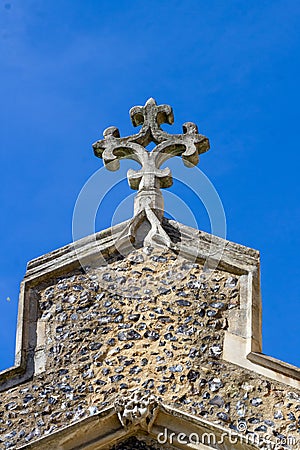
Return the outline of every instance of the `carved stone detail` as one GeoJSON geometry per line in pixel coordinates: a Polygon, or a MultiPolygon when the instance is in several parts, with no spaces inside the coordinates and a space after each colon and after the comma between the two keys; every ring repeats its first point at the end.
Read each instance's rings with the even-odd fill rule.
{"type": "Polygon", "coordinates": [[[123,427],[128,428],[138,426],[147,431],[150,432],[150,431],[158,413],[159,403],[155,396],[150,394],[146,394],[139,390],[135,390],[124,396],[119,396],[115,401],[115,409],[118,415],[118,417],[123,427]]]}
{"type": "Polygon", "coordinates": [[[135,106],[130,111],[130,117],[134,126],[142,125],[139,133],[125,137],[120,137],[119,129],[113,126],[106,129],[103,134],[104,138],[93,144],[94,153],[97,157],[102,158],[107,169],[114,171],[119,169],[121,159],[131,159],[142,165],[140,170],[129,170],[127,176],[130,187],[138,191],[134,205],[134,219],[139,216],[138,220],[134,220],[135,225],[140,220],[141,215],[146,216],[151,225],[151,229],[145,240],[145,245],[157,241],[170,241],[160,224],[164,213],[163,198],[160,189],[169,187],[173,184],[170,168],[161,169],[162,164],[170,158],[176,156],[181,156],[186,167],[192,167],[198,164],[200,154],[206,152],[209,148],[209,142],[206,137],[198,133],[197,125],[189,121],[183,125],[183,134],[170,134],[161,129],[160,125],[165,123],[172,124],[174,120],[172,108],[168,105],[157,105],[154,99],[150,98],[144,106],[135,106]],[[149,152],[145,147],[153,141],[157,146],[149,152]]]}

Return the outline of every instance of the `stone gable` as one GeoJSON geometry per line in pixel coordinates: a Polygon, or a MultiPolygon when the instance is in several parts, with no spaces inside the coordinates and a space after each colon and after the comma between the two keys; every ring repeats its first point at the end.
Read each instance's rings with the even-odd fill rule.
{"type": "MultiPolygon", "coordinates": [[[[133,251],[126,257],[119,257],[103,267],[88,269],[86,273],[79,271],[45,281],[35,286],[33,296],[38,299],[39,317],[37,327],[39,331],[38,347],[39,355],[36,373],[32,380],[3,392],[0,398],[0,448],[17,448],[99,412],[113,403],[116,397],[136,389],[154,395],[160,402],[238,432],[243,426],[248,433],[276,436],[296,436],[300,422],[300,393],[296,390],[223,360],[224,333],[228,329],[233,312],[240,309],[240,276],[224,270],[217,270],[212,273],[203,270],[203,265],[182,258],[167,250],[145,248],[133,251]]],[[[119,448],[128,448],[121,443],[119,448]]]]}

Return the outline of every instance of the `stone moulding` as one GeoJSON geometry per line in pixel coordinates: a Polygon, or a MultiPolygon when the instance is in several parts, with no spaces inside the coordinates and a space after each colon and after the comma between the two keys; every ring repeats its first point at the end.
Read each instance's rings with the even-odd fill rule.
{"type": "MultiPolygon", "coordinates": [[[[240,308],[229,316],[229,327],[225,334],[223,354],[223,359],[230,362],[300,390],[300,369],[268,356],[262,354],[260,278],[259,253],[255,250],[239,245],[177,223],[177,222],[165,220],[164,227],[170,226],[180,234],[180,246],[177,242],[179,254],[185,258],[203,262],[210,257],[212,244],[217,246],[221,243],[225,247],[218,266],[221,270],[240,275],[241,282],[240,301],[240,308]]],[[[4,391],[29,379],[34,375],[44,371],[44,330],[38,320],[38,300],[34,288],[39,283],[72,271],[79,268],[83,260],[87,265],[94,264],[99,265],[100,260],[109,258],[118,253],[118,240],[124,233],[128,226],[128,221],[114,227],[83,239],[29,262],[24,280],[21,285],[18,318],[15,365],[12,367],[0,372],[0,391],[4,391]]],[[[127,249],[123,247],[123,251],[129,253],[134,248],[131,243],[127,249]]],[[[134,243],[137,247],[142,245],[144,235],[141,240],[134,243]]]]}
{"type": "Polygon", "coordinates": [[[34,450],[38,449],[57,450],[106,450],[132,436],[145,441],[151,439],[159,444],[159,448],[164,448],[165,443],[168,448],[181,449],[208,449],[228,450],[234,448],[238,450],[252,450],[258,447],[250,441],[244,435],[229,431],[223,427],[194,416],[164,404],[158,404],[155,417],[148,433],[144,431],[143,426],[139,426],[128,428],[123,425],[114,406],[109,407],[90,417],[74,423],[46,437],[41,438],[30,444],[20,447],[19,450],[34,450]],[[189,440],[197,439],[200,443],[195,444],[189,440]]]}

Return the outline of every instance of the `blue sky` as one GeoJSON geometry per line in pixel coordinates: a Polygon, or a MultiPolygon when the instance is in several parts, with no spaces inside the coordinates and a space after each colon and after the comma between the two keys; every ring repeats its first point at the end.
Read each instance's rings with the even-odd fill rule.
{"type": "MultiPolygon", "coordinates": [[[[200,132],[210,137],[211,150],[202,157],[200,167],[213,183],[221,197],[227,217],[228,239],[261,250],[263,313],[263,349],[265,353],[296,365],[300,366],[299,343],[299,282],[300,268],[298,258],[300,246],[299,221],[299,114],[300,4],[297,0],[281,1],[206,1],[202,0],[172,1],[66,1],[0,0],[0,171],[1,175],[0,194],[1,215],[0,226],[0,370],[13,364],[16,316],[19,285],[25,273],[27,261],[72,241],[72,215],[76,199],[83,185],[103,163],[93,155],[91,144],[102,136],[103,129],[110,125],[118,125],[123,136],[132,132],[128,111],[131,106],[142,104],[150,97],[173,106],[176,121],[171,132],[180,132],[182,123],[192,121],[197,122],[200,132]]],[[[104,202],[99,212],[98,229],[109,226],[114,207],[131,191],[123,182],[122,188],[112,190],[110,199],[104,202]]],[[[209,231],[208,219],[196,200],[175,183],[172,192],[179,194],[196,214],[199,228],[209,231]]]]}

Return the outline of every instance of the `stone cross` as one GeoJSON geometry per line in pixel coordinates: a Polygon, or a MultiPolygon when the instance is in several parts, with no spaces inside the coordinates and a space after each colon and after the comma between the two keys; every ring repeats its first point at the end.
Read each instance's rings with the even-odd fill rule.
{"type": "Polygon", "coordinates": [[[134,127],[141,126],[140,132],[127,137],[120,137],[119,129],[113,126],[106,129],[103,133],[104,139],[98,141],[93,144],[94,153],[98,157],[103,159],[106,168],[113,171],[119,169],[121,159],[132,159],[141,165],[140,170],[129,170],[127,176],[130,187],[138,191],[134,204],[134,220],[142,215],[146,216],[152,227],[151,240],[155,234],[166,238],[160,224],[164,213],[163,200],[160,188],[169,188],[172,184],[172,175],[169,168],[161,169],[162,164],[171,157],[181,156],[184,164],[188,167],[192,167],[198,164],[200,154],[209,150],[209,140],[198,132],[197,126],[193,122],[188,122],[183,125],[183,134],[169,134],[161,128],[162,124],[173,124],[174,120],[172,108],[168,105],[157,105],[154,99],[150,98],[144,106],[134,106],[129,113],[134,127]],[[151,152],[145,148],[152,142],[156,145],[151,152]]]}

